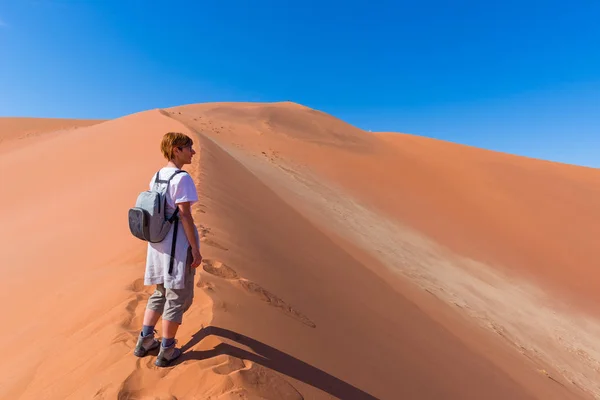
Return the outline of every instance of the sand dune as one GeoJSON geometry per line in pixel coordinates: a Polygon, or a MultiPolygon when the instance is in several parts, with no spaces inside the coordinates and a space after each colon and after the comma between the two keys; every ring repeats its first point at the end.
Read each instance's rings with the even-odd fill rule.
{"type": "Polygon", "coordinates": [[[39,136],[45,133],[55,133],[59,131],[89,126],[104,122],[104,120],[65,119],[51,118],[26,118],[0,117],[0,144],[17,139],[21,140],[35,136],[39,136]]]}
{"type": "MultiPolygon", "coordinates": [[[[18,196],[2,197],[2,301],[18,303],[4,314],[14,329],[3,329],[0,340],[8,345],[0,363],[0,398],[31,399],[47,398],[308,399],[332,398],[353,399],[482,399],[549,399],[592,398],[600,393],[596,377],[599,365],[597,292],[598,276],[591,264],[600,251],[593,247],[599,171],[521,158],[408,135],[367,133],[323,113],[295,104],[212,103],[153,110],[72,130],[40,123],[35,129],[49,134],[28,137],[26,146],[5,140],[0,155],[0,169],[18,196]],[[131,353],[150,287],[142,286],[145,244],[129,235],[125,212],[163,162],[158,147],[163,132],[177,129],[198,138],[199,160],[189,169],[198,185],[200,200],[195,209],[205,260],[197,278],[196,298],[177,337],[186,352],[174,368],[155,369],[152,357],[137,359],[131,353]],[[15,165],[23,166],[19,175],[8,172],[15,165]]],[[[20,137],[5,127],[0,137],[20,137]]]]}

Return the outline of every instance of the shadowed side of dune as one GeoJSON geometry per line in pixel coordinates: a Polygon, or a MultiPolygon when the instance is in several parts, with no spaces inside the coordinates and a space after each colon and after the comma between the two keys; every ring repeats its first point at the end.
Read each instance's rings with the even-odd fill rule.
{"type": "MultiPolygon", "coordinates": [[[[226,336],[242,338],[207,352],[189,352],[182,364],[224,353],[249,360],[285,377],[306,398],[325,398],[329,395],[355,389],[377,398],[532,398],[531,393],[483,355],[469,346],[469,340],[482,340],[481,336],[456,337],[329,238],[305,217],[247,169],[233,156],[210,139],[201,139],[204,206],[203,222],[210,230],[208,237],[220,244],[220,248],[210,248],[200,281],[214,302],[212,326],[227,330],[226,336]],[[243,280],[252,282],[290,307],[279,307],[241,284],[243,280]],[[298,311],[315,325],[310,325],[284,311],[291,308],[298,311]],[[293,364],[301,371],[291,371],[293,364]],[[332,393],[329,385],[338,386],[332,393]]],[[[544,386],[543,378],[532,374],[536,386],[544,386]]],[[[570,398],[559,390],[555,398],[570,398]]],[[[186,125],[194,130],[194,123],[186,120],[186,125]]],[[[199,328],[198,338],[207,334],[199,328]]]]}
{"type": "Polygon", "coordinates": [[[375,397],[331,375],[273,347],[242,334],[226,329],[215,326],[208,326],[195,333],[192,339],[182,347],[184,351],[192,347],[206,337],[210,335],[216,336],[227,341],[219,344],[211,350],[188,351],[183,355],[178,363],[194,360],[202,360],[220,355],[227,355],[241,359],[250,361],[319,389],[324,392],[341,399],[374,400],[375,397]],[[253,351],[248,351],[239,346],[250,348],[253,351]]]}

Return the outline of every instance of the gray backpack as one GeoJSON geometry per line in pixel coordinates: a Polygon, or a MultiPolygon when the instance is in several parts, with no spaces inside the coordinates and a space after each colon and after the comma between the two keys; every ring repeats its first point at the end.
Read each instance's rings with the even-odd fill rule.
{"type": "Polygon", "coordinates": [[[129,227],[132,234],[139,239],[153,243],[161,242],[169,232],[173,225],[173,239],[171,249],[171,257],[169,269],[169,274],[171,274],[173,265],[178,226],[178,213],[179,209],[177,207],[171,217],[167,218],[166,214],[166,210],[168,190],[170,182],[175,175],[187,172],[182,170],[178,170],[167,180],[161,180],[159,175],[160,171],[157,172],[154,184],[152,189],[140,193],[137,199],[134,207],[129,209],[129,227]],[[159,190],[159,184],[167,183],[164,190],[159,190]]]}

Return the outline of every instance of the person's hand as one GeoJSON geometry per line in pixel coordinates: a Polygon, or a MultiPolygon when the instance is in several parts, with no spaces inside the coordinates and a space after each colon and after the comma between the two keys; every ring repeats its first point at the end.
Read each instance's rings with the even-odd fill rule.
{"type": "Polygon", "coordinates": [[[192,268],[196,268],[201,265],[202,257],[199,251],[199,249],[192,249],[192,253],[193,259],[191,266],[192,268]]]}

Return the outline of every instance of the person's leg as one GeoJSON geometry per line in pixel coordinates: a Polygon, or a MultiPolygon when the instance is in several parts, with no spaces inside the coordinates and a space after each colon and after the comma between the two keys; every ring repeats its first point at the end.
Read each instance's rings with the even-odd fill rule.
{"type": "Polygon", "coordinates": [[[178,329],[182,322],[184,312],[190,307],[191,299],[193,299],[194,281],[195,270],[191,266],[191,257],[188,257],[185,280],[183,289],[166,289],[166,299],[162,325],[163,325],[163,337],[160,351],[156,361],[156,365],[161,367],[166,366],[172,361],[181,355],[181,351],[175,347],[175,337],[178,329]]]}
{"type": "Polygon", "coordinates": [[[145,356],[150,351],[158,347],[160,343],[154,338],[155,326],[164,309],[166,299],[164,286],[159,284],[153,294],[149,297],[144,317],[143,324],[134,352],[136,356],[141,357],[145,356]]]}
{"type": "Polygon", "coordinates": [[[165,347],[168,347],[173,342],[180,324],[180,323],[163,319],[162,323],[163,331],[163,338],[162,342],[165,347]]]}
{"type": "Polygon", "coordinates": [[[164,310],[165,305],[166,301],[166,292],[163,284],[158,284],[155,290],[148,300],[146,310],[144,315],[143,324],[143,335],[148,332],[153,332],[155,326],[158,321],[164,310]]]}
{"type": "Polygon", "coordinates": [[[150,308],[146,308],[143,321],[142,336],[145,336],[150,333],[154,331],[154,328],[163,312],[156,311],[150,308]]]}
{"type": "Polygon", "coordinates": [[[166,298],[165,309],[162,317],[163,335],[159,353],[155,362],[155,365],[162,367],[167,367],[170,363],[181,355],[181,350],[177,348],[175,338],[178,328],[182,321],[183,300],[180,295],[182,290],[172,289],[166,289],[166,298]]]}
{"type": "Polygon", "coordinates": [[[165,305],[168,310],[163,317],[163,339],[168,339],[170,344],[170,340],[175,338],[178,329],[182,321],[183,315],[189,308],[193,300],[194,292],[194,283],[195,269],[190,266],[193,260],[191,247],[188,248],[186,263],[186,271],[183,289],[168,289],[165,295],[166,300],[165,305]]]}
{"type": "Polygon", "coordinates": [[[169,304],[169,315],[165,318],[163,318],[162,327],[163,325],[163,345],[167,346],[171,344],[176,335],[178,329],[182,321],[182,317],[192,304],[194,295],[194,283],[193,279],[195,271],[191,271],[186,277],[185,288],[180,290],[169,290],[172,294],[176,294],[177,296],[176,300],[174,300],[174,305],[169,304]],[[172,320],[166,319],[167,318],[172,318],[172,320]]]}

